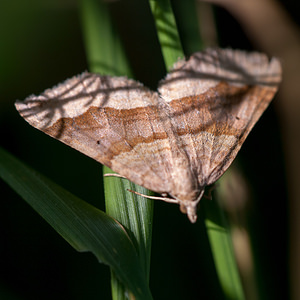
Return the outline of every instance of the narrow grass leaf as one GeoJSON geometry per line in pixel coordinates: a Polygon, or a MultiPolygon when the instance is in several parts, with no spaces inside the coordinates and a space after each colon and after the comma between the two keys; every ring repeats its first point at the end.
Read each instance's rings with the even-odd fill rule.
{"type": "MultiPolygon", "coordinates": [[[[152,230],[153,202],[136,195],[127,191],[128,188],[135,191],[139,191],[144,194],[152,193],[126,180],[114,177],[113,178],[105,177],[104,182],[105,194],[106,212],[111,216],[118,220],[126,229],[134,243],[141,264],[143,269],[143,276],[149,282],[150,266],[150,261],[152,230]]],[[[125,76],[132,77],[132,73],[125,55],[119,36],[114,28],[108,8],[108,6],[100,1],[90,0],[81,0],[81,8],[82,23],[87,55],[90,71],[115,76],[125,76]]],[[[126,289],[118,279],[119,276],[112,270],[111,275],[112,295],[115,300],[119,300],[127,298],[126,289]]],[[[113,173],[109,168],[104,167],[104,173],[113,173]]]]}
{"type": "MultiPolygon", "coordinates": [[[[235,258],[231,237],[224,214],[216,199],[215,199],[209,203],[202,198],[201,205],[205,218],[206,229],[209,240],[211,250],[219,280],[225,296],[229,300],[244,300],[244,294],[235,258]]],[[[162,51],[167,69],[169,70],[179,57],[183,57],[183,51],[181,46],[180,39],[177,29],[176,22],[172,10],[171,4],[169,0],[149,0],[155,22],[162,51]]],[[[188,14],[186,10],[184,10],[184,15],[188,14]]],[[[203,44],[201,40],[199,40],[199,45],[203,44]]],[[[200,36],[192,38],[200,39],[200,36]]],[[[192,44],[191,42],[187,41],[187,43],[192,44]]],[[[190,12],[190,14],[194,14],[194,12],[190,12]]]]}
{"type": "Polygon", "coordinates": [[[230,229],[223,211],[217,199],[209,200],[204,198],[201,204],[202,205],[206,228],[215,265],[219,280],[226,299],[231,300],[241,300],[245,299],[244,293],[239,273],[236,262],[230,231],[230,229]]]}
{"type": "Polygon", "coordinates": [[[48,179],[40,175],[23,164],[7,152],[0,148],[0,177],[6,182],[52,226],[56,231],[78,251],[90,251],[96,256],[98,260],[108,265],[114,270],[118,277],[134,295],[136,299],[152,299],[136,249],[132,241],[123,227],[118,222],[101,211],[73,195],[48,179]]]}
{"type": "Polygon", "coordinates": [[[184,57],[180,39],[178,34],[176,22],[173,12],[171,4],[169,0],[149,0],[149,2],[156,27],[157,33],[161,47],[165,63],[167,70],[169,70],[178,59],[184,57]]]}
{"type": "Polygon", "coordinates": [[[81,21],[84,41],[88,63],[90,71],[97,73],[114,76],[126,76],[130,77],[132,76],[130,68],[121,42],[111,19],[108,7],[103,1],[95,0],[81,0],[79,10],[81,21]]]}

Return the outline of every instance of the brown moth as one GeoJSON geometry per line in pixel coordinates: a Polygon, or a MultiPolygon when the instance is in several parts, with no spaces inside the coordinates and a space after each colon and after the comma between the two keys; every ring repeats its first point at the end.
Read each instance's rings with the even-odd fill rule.
{"type": "Polygon", "coordinates": [[[281,65],[277,59],[269,60],[264,54],[225,49],[208,49],[194,54],[186,61],[182,60],[176,63],[170,73],[159,83],[158,92],[151,91],[138,82],[124,77],[114,77],[85,73],[67,80],[37,96],[30,96],[23,102],[17,101],[15,105],[20,114],[28,123],[110,168],[122,176],[139,185],[168,197],[159,199],[179,204],[182,212],[186,213],[193,224],[197,218],[197,206],[204,192],[205,187],[214,183],[229,167],[250,131],[269,104],[277,90],[281,79],[281,65]]]}

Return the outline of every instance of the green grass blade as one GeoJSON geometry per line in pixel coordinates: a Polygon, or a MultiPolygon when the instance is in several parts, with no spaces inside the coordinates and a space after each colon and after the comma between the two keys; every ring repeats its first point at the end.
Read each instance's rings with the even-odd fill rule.
{"type": "MultiPolygon", "coordinates": [[[[127,179],[115,180],[118,178],[110,177],[105,179],[105,193],[106,197],[113,197],[116,201],[106,203],[107,212],[111,215],[117,216],[117,218],[125,227],[130,229],[129,234],[137,243],[137,247],[139,250],[140,261],[148,281],[149,280],[150,262],[150,251],[146,250],[151,248],[151,243],[152,229],[153,201],[150,201],[141,196],[135,194],[127,190],[133,190],[146,195],[152,195],[152,192],[140,186],[134,184],[127,179]],[[128,199],[132,199],[129,202],[128,199]]],[[[105,167],[103,172],[107,173],[111,169],[105,167]]]]}
{"type": "MultiPolygon", "coordinates": [[[[136,249],[138,249],[140,263],[143,269],[143,273],[148,283],[149,282],[152,233],[153,202],[146,199],[133,193],[128,191],[128,189],[133,190],[146,195],[152,195],[152,192],[144,188],[134,184],[126,179],[121,179],[114,177],[106,177],[104,181],[105,193],[105,199],[114,199],[114,201],[106,201],[106,210],[108,214],[113,216],[123,224],[128,230],[129,235],[135,243],[136,249]]],[[[123,285],[118,282],[115,272],[112,272],[112,291],[114,298],[112,299],[126,299],[123,285]]],[[[104,173],[108,173],[112,171],[108,168],[104,166],[104,173]]]]}
{"type": "MultiPolygon", "coordinates": [[[[153,201],[150,201],[127,191],[127,188],[146,194],[152,194],[151,192],[138,186],[133,184],[126,180],[114,177],[110,178],[106,177],[104,180],[106,211],[109,215],[114,217],[125,226],[135,244],[136,249],[139,256],[140,262],[143,267],[143,275],[149,282],[152,229],[153,201]]],[[[90,0],[81,0],[81,6],[82,24],[83,24],[87,55],[91,71],[111,75],[126,75],[130,77],[132,73],[127,62],[121,42],[118,35],[114,29],[107,6],[100,1],[90,0]]],[[[113,270],[111,276],[113,299],[126,299],[126,288],[118,280],[118,275],[113,270]]],[[[109,168],[104,167],[104,173],[113,173],[109,168]]]]}
{"type": "Polygon", "coordinates": [[[54,183],[30,169],[5,151],[0,148],[0,177],[5,181],[53,227],[56,231],[76,249],[80,251],[90,251],[102,262],[109,265],[113,269],[120,279],[136,297],[136,299],[152,299],[140,262],[135,246],[125,230],[120,224],[108,215],[78,198],[54,183]]]}
{"type": "Polygon", "coordinates": [[[92,72],[108,75],[117,76],[126,76],[131,77],[131,71],[124,51],[120,40],[111,20],[111,17],[107,5],[103,3],[105,1],[91,0],[80,0],[80,14],[83,31],[83,35],[85,46],[89,69],[92,72]]]}
{"type": "Polygon", "coordinates": [[[204,216],[206,228],[216,268],[220,283],[226,299],[234,300],[240,300],[245,299],[244,293],[236,262],[230,231],[230,229],[223,211],[217,199],[210,200],[202,199],[201,205],[204,216]]]}
{"type": "MultiPolygon", "coordinates": [[[[203,38],[199,31],[199,15],[197,14],[198,6],[200,5],[198,1],[177,1],[172,3],[174,6],[173,10],[176,17],[176,23],[180,33],[180,38],[182,46],[186,55],[189,55],[202,49],[204,44],[203,38]]],[[[203,5],[203,2],[200,3],[203,5]]]]}
{"type": "Polygon", "coordinates": [[[165,63],[167,70],[169,70],[178,59],[184,57],[183,48],[182,50],[181,42],[177,30],[176,21],[172,9],[171,4],[169,0],[149,0],[150,5],[157,30],[157,34],[159,39],[165,63]]]}
{"type": "MultiPolygon", "coordinates": [[[[226,299],[231,300],[233,299],[240,300],[244,299],[244,294],[236,262],[230,234],[225,217],[216,199],[208,203],[203,198],[200,205],[205,216],[205,221],[206,229],[218,277],[226,299]]],[[[164,55],[165,63],[168,69],[177,61],[178,57],[183,57],[183,51],[181,47],[180,40],[176,25],[175,19],[172,13],[171,4],[169,0],[149,0],[153,15],[156,25],[163,55],[164,55]]],[[[200,37],[193,37],[196,39],[200,39],[200,37]]],[[[199,45],[201,45],[202,41],[199,41],[199,45]]]]}

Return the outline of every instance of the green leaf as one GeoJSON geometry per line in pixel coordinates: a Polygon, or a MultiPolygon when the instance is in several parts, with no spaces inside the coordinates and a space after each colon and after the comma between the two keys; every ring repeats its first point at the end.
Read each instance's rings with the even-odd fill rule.
{"type": "Polygon", "coordinates": [[[131,78],[132,74],[123,49],[122,44],[111,19],[108,6],[100,0],[81,0],[79,9],[81,20],[84,41],[88,63],[90,71],[97,73],[114,76],[127,76],[131,78]]]}
{"type": "MultiPolygon", "coordinates": [[[[138,250],[141,264],[143,267],[146,278],[149,280],[150,264],[150,251],[147,249],[151,249],[152,226],[153,206],[153,199],[152,201],[131,192],[129,190],[138,192],[145,195],[152,195],[154,193],[140,186],[134,184],[126,179],[119,179],[115,177],[106,177],[104,182],[105,188],[105,197],[115,199],[115,201],[106,201],[106,207],[107,213],[116,217],[125,227],[129,229],[128,233],[137,243],[136,247],[138,250]]],[[[104,173],[107,173],[111,171],[108,167],[104,167],[104,173]]]]}
{"type": "MultiPolygon", "coordinates": [[[[240,300],[244,299],[244,294],[235,258],[230,232],[223,212],[217,200],[214,199],[208,203],[205,199],[202,199],[200,204],[204,215],[206,229],[218,277],[226,299],[233,299],[240,300]]],[[[149,0],[156,26],[166,66],[167,66],[168,71],[179,57],[183,57],[183,51],[181,47],[180,39],[172,9],[171,4],[169,0],[149,0]]],[[[199,39],[199,45],[203,44],[199,39]]]]}
{"type": "MultiPolygon", "coordinates": [[[[140,263],[143,269],[143,275],[149,283],[151,246],[152,234],[153,201],[144,198],[128,191],[128,190],[133,190],[146,195],[151,195],[154,193],[133,183],[126,179],[122,179],[114,177],[105,177],[104,183],[106,204],[106,210],[109,215],[113,216],[123,224],[127,229],[129,234],[136,243],[135,244],[137,251],[138,251],[140,263]]],[[[111,282],[113,299],[127,299],[124,291],[127,289],[119,281],[116,274],[113,270],[111,273],[111,282]]],[[[104,166],[103,173],[113,173],[110,169],[104,166]]]]}
{"type": "Polygon", "coordinates": [[[149,0],[150,5],[155,23],[158,37],[160,42],[162,52],[167,70],[170,70],[173,65],[179,58],[183,58],[184,55],[177,29],[176,21],[174,16],[170,1],[168,0],[149,0]]]}
{"type": "Polygon", "coordinates": [[[80,251],[90,251],[102,262],[110,266],[118,277],[128,288],[135,296],[136,299],[152,299],[137,252],[133,243],[123,226],[103,212],[73,195],[48,179],[42,176],[23,164],[7,152],[0,148],[0,177],[5,181],[53,227],[56,231],[76,249],[80,251]]]}
{"type": "MultiPolygon", "coordinates": [[[[153,202],[127,191],[128,188],[148,195],[153,193],[132,183],[127,180],[114,177],[113,178],[105,177],[104,182],[106,210],[109,215],[112,216],[125,226],[131,237],[135,241],[135,245],[143,271],[143,275],[147,282],[149,281],[152,231],[153,202]]],[[[118,34],[114,28],[109,11],[108,6],[100,1],[96,0],[82,0],[80,9],[81,13],[86,50],[90,71],[110,75],[118,76],[122,75],[133,76],[124,52],[123,47],[118,34]]],[[[126,298],[126,288],[118,280],[118,275],[114,269],[111,273],[112,298],[120,300],[126,298]]],[[[104,173],[113,173],[109,168],[104,167],[104,173]]]]}
{"type": "Polygon", "coordinates": [[[244,293],[235,258],[235,255],[232,243],[229,225],[226,219],[223,211],[217,199],[209,200],[204,198],[201,202],[203,210],[206,228],[217,272],[222,289],[226,299],[232,299],[241,300],[245,299],[244,293]]]}

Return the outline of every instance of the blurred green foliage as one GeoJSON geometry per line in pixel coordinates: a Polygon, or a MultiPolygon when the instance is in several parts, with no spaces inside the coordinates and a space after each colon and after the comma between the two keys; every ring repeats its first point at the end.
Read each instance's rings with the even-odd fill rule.
{"type": "MultiPolygon", "coordinates": [[[[61,81],[86,69],[87,65],[77,4],[76,0],[28,0],[0,1],[0,145],[42,173],[67,189],[103,210],[105,202],[98,196],[103,194],[101,165],[30,127],[16,112],[13,105],[16,99],[23,99],[31,93],[37,94],[61,81]]],[[[98,265],[93,255],[77,253],[55,232],[22,200],[5,184],[0,181],[0,299],[110,299],[109,267],[98,265]]],[[[258,275],[269,299],[283,299],[288,287],[287,267],[286,204],[281,200],[285,198],[283,171],[276,118],[270,108],[246,142],[239,156],[253,186],[253,201],[249,214],[256,259],[260,267],[258,275]],[[260,159],[253,166],[253,159],[260,159]]],[[[199,241],[199,235],[206,237],[204,227],[201,222],[191,226],[185,216],[180,214],[177,206],[159,202],[154,209],[153,243],[150,285],[154,299],[194,299],[198,298],[221,299],[219,287],[211,278],[216,278],[210,251],[205,244],[199,241]]],[[[165,69],[151,16],[146,1],[112,1],[110,8],[117,27],[121,34],[135,77],[154,89],[157,83],[165,74],[165,69]]],[[[217,8],[216,13],[220,45],[226,47],[250,48],[251,44],[237,23],[223,10],[217,8]]],[[[192,26],[195,16],[182,16],[181,0],[173,1],[178,24],[181,29],[183,45],[186,55],[195,51],[196,45],[184,45],[185,34],[198,31],[192,26]],[[190,26],[187,32],[182,25],[190,26]]]]}

